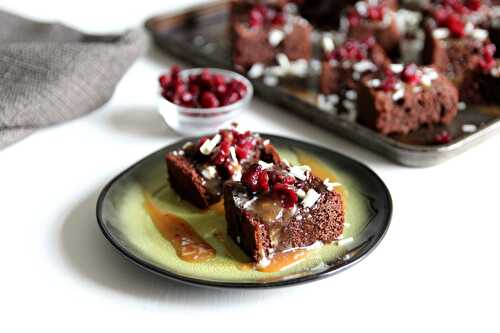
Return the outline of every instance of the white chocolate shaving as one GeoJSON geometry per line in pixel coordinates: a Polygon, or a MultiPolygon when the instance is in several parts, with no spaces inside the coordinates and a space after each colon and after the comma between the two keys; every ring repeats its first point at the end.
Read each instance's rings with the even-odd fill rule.
{"type": "Polygon", "coordinates": [[[209,155],[221,140],[221,136],[218,134],[217,134],[211,139],[209,139],[204,142],[200,148],[200,152],[205,155],[209,155]]]}
{"type": "Polygon", "coordinates": [[[256,78],[260,77],[264,73],[264,69],[265,69],[264,65],[260,63],[257,63],[253,64],[249,71],[247,73],[250,78],[256,78]]]}
{"type": "Polygon", "coordinates": [[[310,208],[317,202],[320,197],[320,194],[318,193],[313,189],[309,189],[306,194],[306,195],[302,201],[302,205],[305,207],[310,208]]]}
{"type": "Polygon", "coordinates": [[[258,163],[262,168],[263,170],[267,170],[272,168],[274,164],[272,163],[268,163],[264,161],[260,160],[259,159],[258,163]]]}
{"type": "Polygon", "coordinates": [[[290,169],[290,174],[294,176],[296,178],[300,180],[306,180],[307,178],[307,172],[312,170],[311,169],[310,167],[306,165],[301,165],[303,166],[292,166],[290,169]]]}
{"type": "Polygon", "coordinates": [[[202,176],[206,179],[212,179],[217,175],[217,171],[215,167],[216,166],[208,166],[201,170],[201,172],[202,176]]]}
{"type": "Polygon", "coordinates": [[[282,30],[276,29],[274,29],[270,31],[268,38],[269,43],[274,47],[278,46],[283,40],[285,36],[285,34],[282,30]]]}

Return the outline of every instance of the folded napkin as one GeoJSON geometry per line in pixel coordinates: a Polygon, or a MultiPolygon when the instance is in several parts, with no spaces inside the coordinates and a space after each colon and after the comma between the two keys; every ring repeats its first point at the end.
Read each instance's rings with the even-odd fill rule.
{"type": "Polygon", "coordinates": [[[89,35],[57,23],[51,24],[36,22],[1,11],[0,13],[0,149],[20,140],[39,128],[75,118],[98,108],[110,99],[117,83],[135,60],[146,48],[147,38],[144,32],[137,30],[127,32],[122,35],[89,35]]]}

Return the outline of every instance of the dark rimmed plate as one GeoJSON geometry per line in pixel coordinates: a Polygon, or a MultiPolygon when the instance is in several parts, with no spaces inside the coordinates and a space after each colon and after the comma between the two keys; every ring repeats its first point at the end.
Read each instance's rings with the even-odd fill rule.
{"type": "MultiPolygon", "coordinates": [[[[477,107],[463,109],[452,123],[446,126],[436,126],[420,129],[409,134],[387,137],[344,117],[320,109],[317,105],[317,79],[313,76],[305,80],[281,80],[277,86],[268,86],[260,79],[252,81],[257,94],[274,104],[282,105],[286,111],[297,114],[305,119],[372,150],[402,165],[420,167],[438,164],[471,148],[500,130],[500,109],[496,107],[483,108],[477,107]],[[441,145],[434,144],[436,135],[446,130],[452,138],[451,142],[441,145]]],[[[146,21],[146,27],[152,34],[157,45],[167,52],[181,59],[199,66],[231,68],[229,41],[227,33],[227,0],[192,8],[181,13],[156,16],[146,21]]]]}
{"type": "MultiPolygon", "coordinates": [[[[235,288],[261,288],[287,286],[312,281],[331,276],[353,265],[368,255],[379,243],[388,229],[392,213],[392,201],[389,191],[382,181],[371,169],[359,162],[331,150],[303,142],[272,135],[262,134],[264,138],[269,138],[282,155],[293,163],[302,163],[304,158],[309,159],[310,165],[321,165],[343,185],[347,205],[346,226],[343,242],[327,245],[311,251],[307,258],[296,265],[283,271],[275,273],[265,273],[243,269],[238,258],[246,259],[242,253],[228,253],[228,247],[222,245],[229,240],[225,235],[225,220],[223,215],[215,210],[202,211],[179,199],[169,186],[166,177],[164,158],[165,153],[182,147],[187,141],[197,139],[185,139],[151,154],[118,175],[102,190],[97,203],[97,219],[100,227],[106,238],[126,257],[141,267],[167,278],[199,286],[235,288]],[[170,244],[156,229],[143,207],[144,192],[151,194],[155,203],[160,209],[174,213],[183,218],[208,242],[217,250],[217,257],[205,263],[190,263],[180,260],[170,244]],[[220,236],[225,237],[224,243],[220,242],[220,236]]],[[[233,244],[232,249],[240,250],[233,244]]]]}

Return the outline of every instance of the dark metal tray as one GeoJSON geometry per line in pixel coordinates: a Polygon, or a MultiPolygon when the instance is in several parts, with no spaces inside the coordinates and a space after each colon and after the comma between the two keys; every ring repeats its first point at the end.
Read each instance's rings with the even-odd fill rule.
{"type": "MultiPolygon", "coordinates": [[[[316,77],[309,77],[304,80],[281,80],[277,86],[268,86],[260,79],[252,80],[257,94],[272,103],[283,106],[288,111],[299,115],[308,121],[312,122],[365,147],[375,151],[400,164],[408,166],[419,167],[435,165],[469,149],[492,135],[500,129],[500,107],[468,107],[460,112],[454,121],[446,126],[432,126],[423,128],[406,135],[384,136],[356,122],[320,109],[317,105],[318,90],[316,77]],[[445,129],[452,137],[451,142],[441,145],[434,144],[434,136],[445,129]],[[464,130],[464,126],[473,125],[478,129],[471,133],[464,130]]],[[[190,8],[180,13],[156,16],[148,20],[144,25],[152,34],[156,44],[163,50],[187,62],[200,66],[231,68],[230,49],[227,26],[228,9],[226,1],[190,8]]]]}

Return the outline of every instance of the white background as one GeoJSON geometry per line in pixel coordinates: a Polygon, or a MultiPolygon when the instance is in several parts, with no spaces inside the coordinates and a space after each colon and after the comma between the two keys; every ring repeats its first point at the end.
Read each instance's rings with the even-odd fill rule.
{"type": "MultiPolygon", "coordinates": [[[[274,290],[254,291],[218,291],[189,287],[161,279],[130,264],[105,241],[98,229],[95,217],[96,198],[103,185],[117,173],[145,155],[178,139],[164,124],[155,110],[156,78],[173,60],[152,49],[132,67],[118,87],[110,103],[94,113],[74,121],[40,131],[27,139],[0,152],[0,265],[1,269],[0,300],[0,332],[12,332],[26,329],[57,332],[88,331],[98,329],[157,331],[216,329],[223,331],[280,331],[321,329],[334,332],[379,330],[403,332],[442,331],[499,331],[500,292],[500,213],[500,134],[464,154],[436,167],[420,169],[404,168],[256,99],[241,117],[241,122],[250,128],[302,139],[335,149],[370,165],[388,185],[394,200],[394,216],[389,232],[378,248],[362,263],[332,278],[301,286],[274,290]]],[[[43,20],[58,20],[89,32],[108,33],[139,26],[151,15],[183,7],[196,1],[133,1],[1,0],[0,8],[43,20]]]]}

